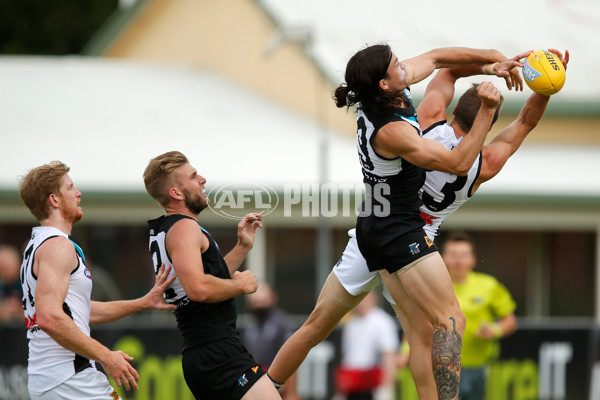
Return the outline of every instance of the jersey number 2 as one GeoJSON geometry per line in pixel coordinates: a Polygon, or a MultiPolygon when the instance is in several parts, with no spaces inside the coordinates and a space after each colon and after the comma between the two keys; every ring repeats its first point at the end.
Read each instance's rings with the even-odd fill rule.
{"type": "Polygon", "coordinates": [[[152,259],[154,263],[155,273],[155,275],[158,275],[159,270],[162,265],[162,260],[161,258],[159,246],[157,241],[153,240],[150,245],[150,251],[152,259]]]}

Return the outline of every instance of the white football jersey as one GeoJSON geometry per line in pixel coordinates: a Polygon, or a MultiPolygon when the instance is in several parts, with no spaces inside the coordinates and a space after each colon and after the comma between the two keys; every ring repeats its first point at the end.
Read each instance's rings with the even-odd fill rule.
{"type": "Polygon", "coordinates": [[[58,236],[62,236],[72,241],[76,251],[77,265],[70,275],[70,281],[67,295],[63,304],[63,309],[85,335],[90,336],[89,320],[91,308],[92,279],[80,247],[70,239],[69,235],[56,228],[40,226],[33,228],[31,238],[25,250],[20,274],[23,292],[23,301],[29,345],[28,370],[29,378],[28,384],[30,392],[37,393],[44,392],[65,381],[85,366],[91,365],[89,360],[61,346],[38,326],[36,319],[35,294],[37,283],[37,278],[33,269],[37,249],[47,240],[58,236]]]}
{"type": "MultiPolygon", "coordinates": [[[[426,222],[424,228],[428,236],[433,240],[438,234],[440,225],[446,217],[455,211],[471,197],[474,184],[478,177],[481,169],[482,160],[480,152],[466,176],[459,176],[439,171],[427,171],[425,182],[420,192],[420,196],[423,202],[420,208],[422,217],[426,222]]],[[[423,137],[429,139],[437,141],[449,150],[454,149],[462,141],[462,137],[457,138],[453,129],[445,120],[433,125],[423,132],[423,137]]]]}

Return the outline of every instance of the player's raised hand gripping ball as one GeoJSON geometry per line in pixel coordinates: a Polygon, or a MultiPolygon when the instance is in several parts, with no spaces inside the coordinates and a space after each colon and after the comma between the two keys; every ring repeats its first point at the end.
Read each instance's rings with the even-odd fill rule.
{"type": "Polygon", "coordinates": [[[522,71],[526,84],[534,91],[543,95],[550,96],[560,91],[564,84],[566,75],[565,68],[557,55],[547,50],[535,50],[527,58],[524,63],[522,71]]]}

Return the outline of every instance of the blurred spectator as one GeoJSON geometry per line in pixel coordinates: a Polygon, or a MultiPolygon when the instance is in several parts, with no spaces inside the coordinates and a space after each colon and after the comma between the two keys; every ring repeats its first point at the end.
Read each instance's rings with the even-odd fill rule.
{"type": "Polygon", "coordinates": [[[396,369],[395,358],[399,345],[398,325],[395,319],[383,310],[377,306],[378,297],[374,292],[370,292],[354,310],[354,314],[343,328],[342,333],[342,358],[340,367],[336,371],[336,386],[339,393],[346,394],[348,400],[390,400],[395,399],[395,375],[396,369]]]}
{"type": "Polygon", "coordinates": [[[0,322],[12,322],[24,320],[24,314],[22,306],[22,289],[19,275],[21,259],[20,255],[16,247],[8,245],[0,245],[0,322]]]}
{"type": "MultiPolygon", "coordinates": [[[[256,292],[246,296],[248,310],[252,317],[242,334],[242,341],[249,351],[260,365],[267,371],[279,349],[294,332],[296,328],[290,318],[284,311],[277,307],[278,298],[275,292],[267,282],[260,282],[256,292]]],[[[299,399],[296,393],[296,374],[294,374],[279,391],[283,400],[292,400],[299,399]]]]}
{"type": "Polygon", "coordinates": [[[448,269],[456,295],[467,322],[463,338],[462,349],[462,366],[459,393],[459,400],[482,400],[485,396],[486,365],[499,355],[499,339],[513,333],[518,328],[514,312],[516,305],[508,290],[492,276],[472,271],[477,263],[475,244],[471,236],[463,232],[454,232],[449,234],[442,248],[442,256],[448,269]]]}

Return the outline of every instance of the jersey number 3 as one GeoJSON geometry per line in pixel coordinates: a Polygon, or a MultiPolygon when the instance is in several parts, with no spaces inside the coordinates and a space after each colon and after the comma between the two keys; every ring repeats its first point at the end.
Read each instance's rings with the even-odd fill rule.
{"type": "Polygon", "coordinates": [[[359,144],[360,150],[359,154],[360,160],[362,167],[368,171],[373,171],[374,167],[373,163],[370,158],[367,143],[368,140],[367,135],[367,129],[364,118],[360,117],[357,122],[359,134],[359,144]]]}
{"type": "Polygon", "coordinates": [[[444,196],[439,202],[434,199],[430,194],[425,191],[423,192],[422,197],[423,202],[426,207],[433,211],[437,211],[438,212],[444,210],[456,200],[456,192],[460,191],[465,185],[467,181],[468,177],[466,176],[457,176],[457,179],[453,182],[448,182],[442,187],[441,192],[444,196]]]}

